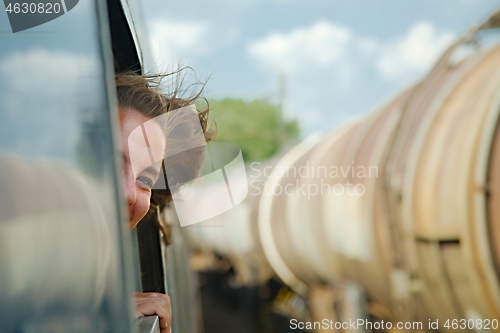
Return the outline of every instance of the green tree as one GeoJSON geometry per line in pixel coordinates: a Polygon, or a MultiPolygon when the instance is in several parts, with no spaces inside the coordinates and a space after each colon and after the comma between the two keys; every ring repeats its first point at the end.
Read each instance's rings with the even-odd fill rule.
{"type": "Polygon", "coordinates": [[[210,106],[211,110],[210,117],[216,122],[218,130],[218,135],[216,141],[221,141],[232,142],[238,145],[242,151],[243,157],[246,162],[262,160],[271,156],[277,152],[290,140],[299,137],[299,129],[297,120],[283,120],[280,106],[272,103],[266,99],[257,99],[249,102],[241,99],[229,98],[210,101],[210,106]]]}

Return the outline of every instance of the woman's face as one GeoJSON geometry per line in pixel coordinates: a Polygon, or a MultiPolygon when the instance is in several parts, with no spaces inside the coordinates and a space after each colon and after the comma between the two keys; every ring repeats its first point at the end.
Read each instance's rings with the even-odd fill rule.
{"type": "Polygon", "coordinates": [[[130,229],[136,226],[139,221],[145,216],[148,211],[150,206],[151,188],[159,177],[161,169],[161,162],[163,158],[166,145],[165,138],[160,125],[153,121],[149,122],[146,126],[141,128],[141,125],[152,119],[133,109],[119,109],[119,115],[121,142],[121,147],[124,161],[125,181],[125,191],[128,205],[129,219],[129,225],[130,229]],[[142,130],[146,130],[147,140],[145,140],[142,130]],[[153,164],[151,159],[158,162],[153,164]]]}

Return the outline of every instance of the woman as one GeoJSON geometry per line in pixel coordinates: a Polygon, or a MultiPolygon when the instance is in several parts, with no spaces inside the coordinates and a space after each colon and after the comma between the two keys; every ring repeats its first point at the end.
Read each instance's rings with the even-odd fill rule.
{"type": "MultiPolygon", "coordinates": [[[[152,187],[161,174],[161,162],[151,165],[151,158],[155,161],[162,161],[167,149],[167,143],[163,126],[150,120],[171,111],[191,105],[199,98],[201,91],[190,98],[178,98],[177,90],[170,96],[165,96],[160,90],[160,81],[168,75],[138,75],[134,73],[118,74],[116,80],[119,114],[120,135],[125,177],[125,190],[128,207],[130,230],[151,210],[151,203],[152,187]],[[133,131],[139,128],[144,129],[145,122],[149,124],[147,128],[147,150],[144,146],[143,137],[134,134],[142,132],[133,131]]],[[[135,293],[134,297],[137,317],[156,314],[160,319],[161,332],[166,333],[170,331],[171,323],[171,308],[169,296],[158,293],[135,293]]],[[[206,139],[208,139],[206,128],[207,122],[208,110],[198,113],[199,120],[206,139]]],[[[196,173],[199,163],[190,163],[181,168],[190,168],[196,173]]],[[[168,196],[163,198],[164,202],[169,199],[168,196]]],[[[180,75],[178,72],[169,75],[180,75]]]]}

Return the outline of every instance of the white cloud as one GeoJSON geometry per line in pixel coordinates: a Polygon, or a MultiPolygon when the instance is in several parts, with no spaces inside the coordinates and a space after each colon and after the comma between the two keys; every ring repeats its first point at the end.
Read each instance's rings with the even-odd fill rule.
{"type": "Polygon", "coordinates": [[[351,89],[366,69],[378,48],[378,42],[374,39],[359,35],[347,27],[325,21],[319,21],[307,27],[298,27],[287,32],[273,33],[249,44],[246,51],[266,69],[272,80],[277,79],[271,76],[277,72],[285,75],[287,87],[286,104],[285,114],[298,118],[304,131],[309,132],[315,129],[322,129],[336,119],[341,112],[336,112],[332,109],[343,108],[336,105],[338,103],[337,96],[342,95],[351,89]]]}
{"type": "Polygon", "coordinates": [[[77,88],[69,78],[73,78],[79,76],[83,78],[95,69],[95,65],[92,58],[70,53],[58,51],[51,52],[41,49],[34,49],[25,53],[14,53],[4,58],[0,63],[0,72],[6,81],[10,83],[10,89],[20,93],[28,93],[38,92],[55,96],[59,96],[75,92],[77,88]],[[68,82],[57,86],[48,85],[47,80],[48,77],[57,82],[68,82]],[[30,77],[29,81],[25,81],[25,77],[30,77]],[[65,91],[60,91],[61,87],[64,87],[65,91]]]}
{"type": "Polygon", "coordinates": [[[360,63],[364,63],[367,58],[376,48],[377,43],[372,39],[358,36],[346,27],[325,21],[319,21],[310,26],[297,28],[285,33],[273,33],[248,45],[247,50],[252,57],[269,69],[282,72],[290,76],[309,74],[314,76],[315,72],[328,73],[330,79],[335,79],[344,86],[348,86],[357,71],[356,67],[360,63]]]}
{"type": "Polygon", "coordinates": [[[368,63],[387,79],[398,79],[409,75],[413,77],[429,69],[443,51],[455,38],[455,34],[444,31],[439,31],[431,24],[427,22],[418,22],[412,26],[406,34],[393,41],[378,41],[373,38],[356,34],[348,28],[325,21],[320,21],[308,27],[297,28],[285,33],[273,33],[260,40],[250,43],[247,49],[250,55],[256,59],[267,68],[284,72],[290,75],[313,71],[328,71],[333,75],[348,83],[356,73],[361,71],[362,67],[368,63]]]}
{"type": "Polygon", "coordinates": [[[0,61],[0,85],[3,89],[0,98],[3,98],[2,111],[13,121],[20,121],[19,113],[22,109],[24,127],[22,130],[25,136],[24,140],[18,141],[12,149],[26,156],[36,156],[40,153],[62,156],[73,156],[75,145],[80,134],[75,118],[82,117],[81,109],[96,103],[87,101],[89,96],[99,96],[102,88],[89,85],[87,81],[95,82],[95,77],[101,77],[100,63],[90,56],[60,51],[48,51],[40,49],[32,49],[23,53],[19,52],[9,54],[0,61]],[[75,105],[72,109],[61,109],[61,105],[75,105]],[[74,104],[75,99],[80,102],[74,104]]]}
{"type": "Polygon", "coordinates": [[[275,67],[280,67],[284,70],[293,72],[299,70],[305,65],[312,64],[316,64],[320,66],[327,66],[342,58],[346,45],[352,38],[351,32],[346,28],[329,23],[330,22],[321,21],[310,27],[302,28],[297,28],[288,33],[274,33],[259,41],[254,42],[249,45],[248,49],[251,55],[268,65],[275,67]]]}
{"type": "Polygon", "coordinates": [[[380,57],[376,63],[376,67],[383,76],[389,79],[395,79],[403,77],[409,74],[421,73],[428,69],[436,61],[438,57],[451,43],[455,38],[455,34],[448,32],[440,32],[431,24],[427,22],[418,22],[409,30],[405,36],[394,41],[388,43],[383,46],[380,52],[380,57]]]}
{"type": "Polygon", "coordinates": [[[199,22],[184,22],[168,20],[169,21],[156,19],[152,21],[149,27],[150,35],[150,43],[155,61],[166,57],[171,58],[181,58],[206,52],[208,46],[206,41],[210,28],[208,24],[199,22]]]}
{"type": "Polygon", "coordinates": [[[292,29],[287,32],[273,33],[249,44],[247,50],[250,56],[263,66],[270,80],[277,86],[276,73],[283,73],[286,79],[287,89],[285,113],[298,118],[305,132],[324,127],[360,113],[360,108],[370,100],[380,103],[380,94],[374,85],[399,85],[405,81],[409,81],[425,73],[444,50],[455,38],[454,34],[439,30],[428,22],[417,22],[395,40],[383,40],[371,36],[359,34],[347,27],[324,21],[319,21],[309,26],[292,29]]]}

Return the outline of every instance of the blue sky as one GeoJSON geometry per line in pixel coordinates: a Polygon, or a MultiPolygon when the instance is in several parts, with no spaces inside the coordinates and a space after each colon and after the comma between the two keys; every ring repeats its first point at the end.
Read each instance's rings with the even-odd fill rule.
{"type": "Polygon", "coordinates": [[[210,76],[205,95],[210,98],[237,97],[248,99],[267,97],[278,101],[281,76],[285,89],[285,116],[299,118],[303,134],[329,130],[344,121],[375,109],[427,72],[439,55],[454,39],[467,31],[469,27],[479,23],[500,7],[500,1],[486,0],[311,0],[241,0],[237,1],[219,0],[186,0],[182,1],[142,0],[144,20],[150,36],[150,45],[158,66],[164,70],[172,69],[177,63],[192,66],[200,79],[210,76]]]}

